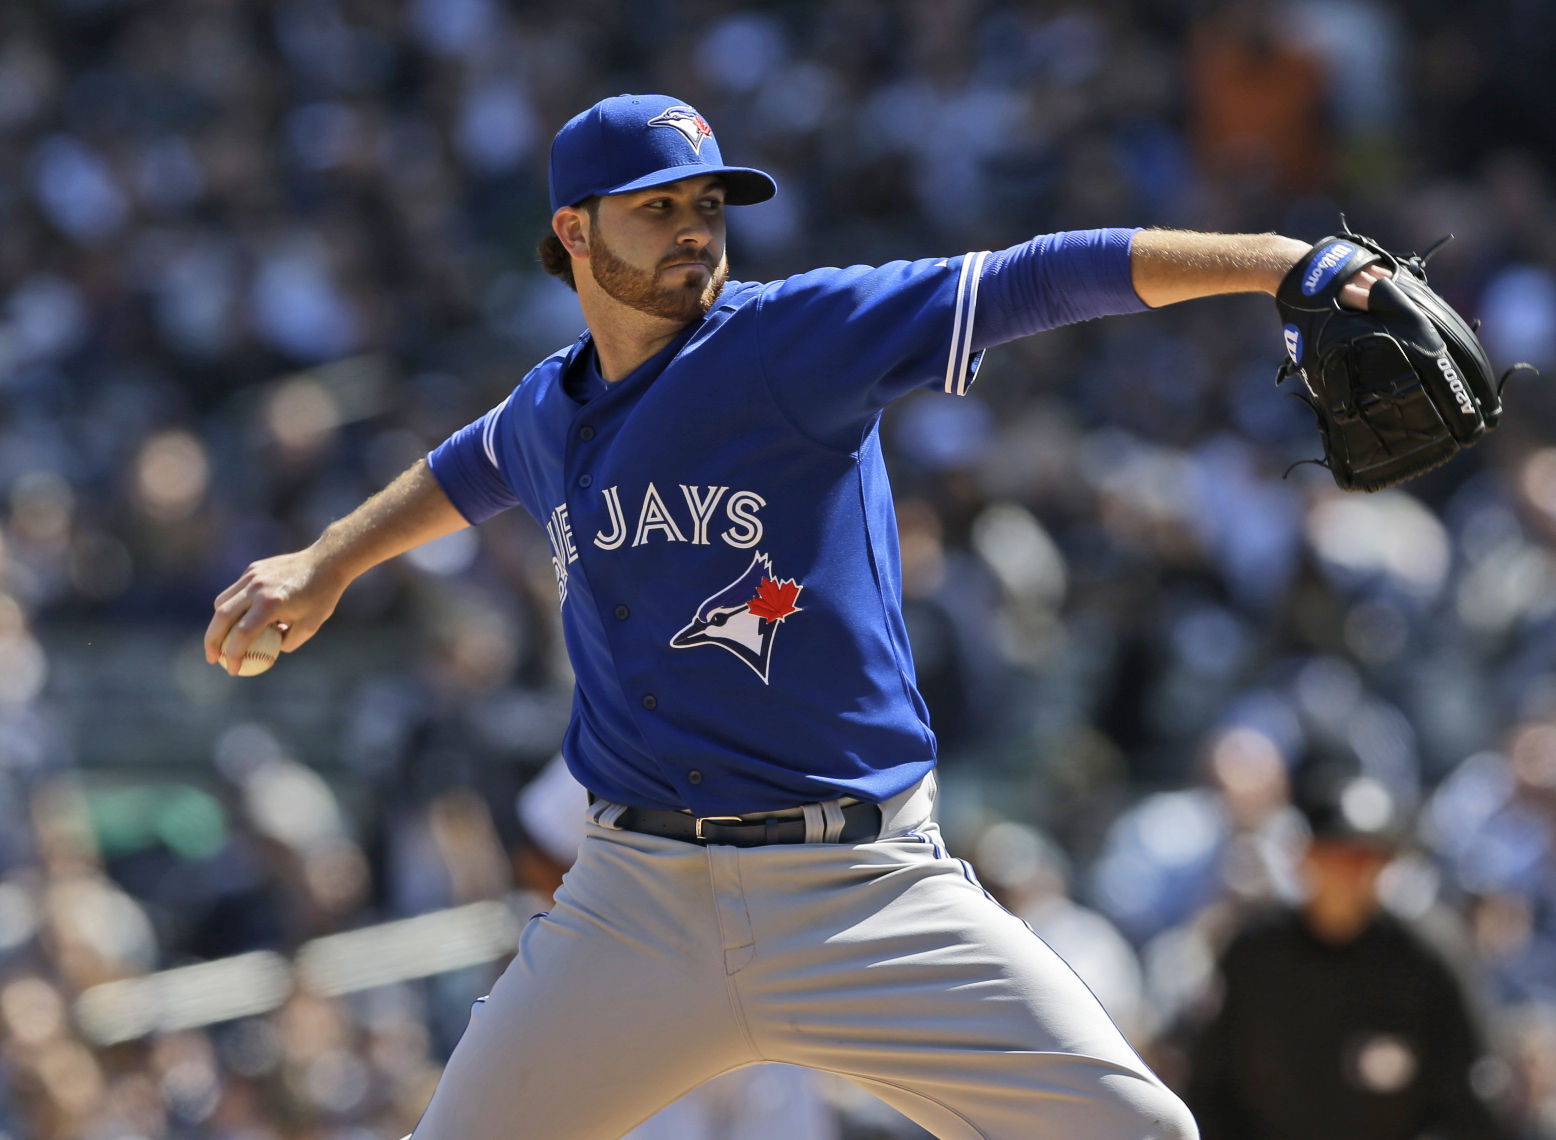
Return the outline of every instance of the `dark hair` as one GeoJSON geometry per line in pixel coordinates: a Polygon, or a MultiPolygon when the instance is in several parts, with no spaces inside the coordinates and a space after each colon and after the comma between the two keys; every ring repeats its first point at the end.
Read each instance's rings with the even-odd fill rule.
{"type": "MultiPolygon", "coordinates": [[[[542,266],[547,273],[560,279],[570,288],[577,291],[571,256],[554,231],[548,228],[537,243],[537,253],[542,266]]],[[[592,196],[577,204],[588,213],[592,225],[598,221],[599,196],[592,196]]]]}

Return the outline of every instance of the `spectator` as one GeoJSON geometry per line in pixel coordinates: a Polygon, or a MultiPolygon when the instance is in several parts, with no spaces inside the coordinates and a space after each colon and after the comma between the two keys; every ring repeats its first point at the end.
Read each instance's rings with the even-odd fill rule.
{"type": "Polygon", "coordinates": [[[1300,861],[1306,893],[1297,905],[1253,917],[1238,931],[1222,958],[1214,1008],[1191,1049],[1187,1098],[1206,1140],[1235,1137],[1251,1140],[1314,1136],[1383,1140],[1431,1136],[1491,1140],[1510,1135],[1481,1098],[1488,1058],[1458,977],[1427,942],[1381,906],[1376,883],[1405,833],[1400,806],[1381,782],[1340,763],[1308,756],[1299,775],[1297,801],[1312,831],[1300,861]]]}

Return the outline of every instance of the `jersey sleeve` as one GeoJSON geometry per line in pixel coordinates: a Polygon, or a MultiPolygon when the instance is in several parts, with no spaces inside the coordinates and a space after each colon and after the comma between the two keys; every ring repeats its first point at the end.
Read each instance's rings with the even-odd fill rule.
{"type": "Polygon", "coordinates": [[[960,257],[818,271],[781,281],[767,290],[760,303],[759,335],[761,358],[776,400],[802,429],[823,441],[846,444],[891,400],[919,387],[935,387],[954,395],[965,395],[975,377],[983,349],[1018,337],[1073,322],[1147,309],[1133,288],[1130,260],[1134,229],[1100,229],[1046,234],[997,253],[969,253],[960,257]]]}
{"type": "Polygon", "coordinates": [[[980,271],[987,252],[936,260],[900,261],[881,266],[817,270],[768,285],[758,303],[757,347],[762,369],[775,401],[802,431],[821,441],[840,446],[854,445],[877,413],[892,400],[917,388],[934,386],[955,394],[965,393],[980,360],[970,338],[976,315],[980,271]]]}
{"type": "Polygon", "coordinates": [[[1132,280],[1131,252],[1135,229],[1113,228],[1047,234],[989,256],[981,274],[978,321],[972,335],[975,351],[1033,333],[1098,317],[1147,311],[1148,307],[1138,296],[1132,280]]]}
{"type": "Polygon", "coordinates": [[[520,503],[502,469],[495,439],[512,400],[511,396],[477,420],[455,432],[427,456],[428,464],[445,493],[468,522],[476,524],[520,503]]]}

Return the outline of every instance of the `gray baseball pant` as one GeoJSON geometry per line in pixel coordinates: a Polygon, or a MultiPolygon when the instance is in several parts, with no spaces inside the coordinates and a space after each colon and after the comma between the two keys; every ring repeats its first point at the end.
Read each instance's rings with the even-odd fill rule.
{"type": "Polygon", "coordinates": [[[460,1040],[415,1134],[415,1140],[612,1140],[697,1085],[725,1071],[768,1060],[824,1069],[851,1079],[944,1140],[1195,1140],[1198,1132],[1185,1105],[1146,1067],[1084,984],[1027,926],[988,897],[965,863],[949,855],[931,818],[933,776],[883,805],[883,838],[865,843],[706,847],[592,824],[550,912],[529,921],[513,960],[460,1040]]]}

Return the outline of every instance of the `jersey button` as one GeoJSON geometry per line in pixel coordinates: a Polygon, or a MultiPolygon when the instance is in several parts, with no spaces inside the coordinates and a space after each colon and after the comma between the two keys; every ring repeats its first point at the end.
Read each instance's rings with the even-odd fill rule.
{"type": "Polygon", "coordinates": [[[586,425],[579,429],[579,438],[585,441],[591,441],[595,436],[595,430],[592,426],[586,425]]]}
{"type": "Polygon", "coordinates": [[[700,770],[689,770],[687,777],[688,782],[694,785],[701,784],[703,776],[700,770]]]}
{"type": "Polygon", "coordinates": [[[644,695],[641,701],[642,707],[652,712],[657,706],[657,699],[653,694],[644,695]]]}
{"type": "Polygon", "coordinates": [[[615,617],[619,620],[627,620],[630,615],[630,609],[624,604],[615,606],[614,613],[615,617]]]}
{"type": "Polygon", "coordinates": [[[587,474],[582,474],[578,480],[578,485],[583,488],[587,488],[591,486],[592,482],[592,477],[587,474]]]}

